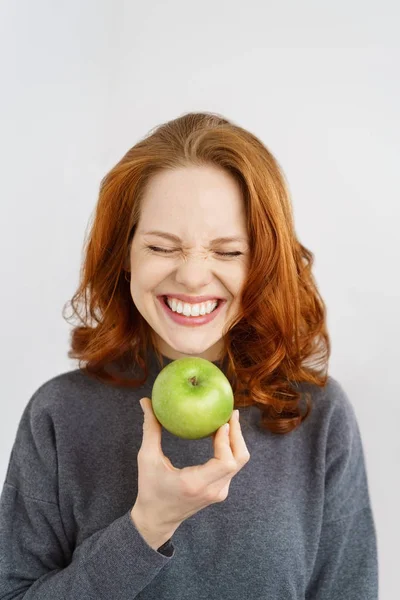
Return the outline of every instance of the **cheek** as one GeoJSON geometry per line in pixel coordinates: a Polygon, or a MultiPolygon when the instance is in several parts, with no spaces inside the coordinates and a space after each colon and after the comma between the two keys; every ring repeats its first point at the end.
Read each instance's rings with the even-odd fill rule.
{"type": "Polygon", "coordinates": [[[246,278],[244,275],[240,280],[238,279],[235,280],[234,285],[231,289],[232,290],[232,294],[234,297],[234,301],[238,303],[241,301],[242,293],[243,295],[244,285],[246,278]]]}
{"type": "Polygon", "coordinates": [[[239,294],[242,290],[247,277],[247,271],[243,268],[239,268],[231,273],[229,278],[231,289],[234,294],[235,295],[239,294]]]}
{"type": "Polygon", "coordinates": [[[157,261],[141,260],[143,261],[138,261],[138,263],[133,270],[134,276],[134,285],[138,292],[145,292],[150,291],[164,279],[167,273],[167,269],[157,261]]]}

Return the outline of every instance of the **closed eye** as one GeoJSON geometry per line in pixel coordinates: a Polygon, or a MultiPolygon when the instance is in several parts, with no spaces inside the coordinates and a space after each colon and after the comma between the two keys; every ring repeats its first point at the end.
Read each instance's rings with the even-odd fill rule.
{"type": "MultiPolygon", "coordinates": [[[[152,246],[148,246],[149,249],[154,252],[160,252],[169,254],[174,252],[177,250],[169,250],[158,247],[152,246]]],[[[234,252],[216,252],[216,254],[224,256],[238,256],[243,254],[242,252],[238,251],[234,252]]]]}

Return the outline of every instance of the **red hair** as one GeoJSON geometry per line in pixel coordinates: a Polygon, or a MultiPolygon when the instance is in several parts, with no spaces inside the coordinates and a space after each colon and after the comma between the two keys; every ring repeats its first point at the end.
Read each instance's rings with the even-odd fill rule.
{"type": "Polygon", "coordinates": [[[310,394],[306,393],[306,411],[300,409],[302,395],[296,388],[302,382],[324,387],[328,380],[327,368],[330,352],[330,341],[327,330],[326,309],[311,271],[315,256],[297,240],[288,188],[278,162],[260,140],[251,133],[216,114],[208,113],[188,113],[157,127],[130,149],[102,180],[94,219],[87,240],[79,287],[69,303],[81,323],[72,329],[69,357],[79,360],[79,369],[109,384],[135,388],[147,381],[148,371],[145,358],[149,349],[155,351],[162,369],[162,357],[157,350],[152,329],[143,318],[132,301],[124,267],[140,213],[141,201],[148,181],[158,171],[189,166],[214,165],[229,172],[240,185],[245,204],[251,255],[249,272],[243,288],[240,312],[227,326],[223,334],[225,371],[234,391],[235,407],[256,405],[261,411],[260,426],[275,433],[287,433],[299,426],[311,410],[310,394]],[[123,379],[105,369],[111,362],[123,368],[138,364],[144,371],[143,379],[123,379]]]}

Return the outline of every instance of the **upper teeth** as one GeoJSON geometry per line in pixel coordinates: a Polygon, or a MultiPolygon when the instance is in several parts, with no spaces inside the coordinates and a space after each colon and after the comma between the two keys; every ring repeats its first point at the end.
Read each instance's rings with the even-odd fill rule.
{"type": "Polygon", "coordinates": [[[186,316],[196,316],[208,314],[212,312],[218,304],[217,300],[212,301],[212,300],[198,304],[183,303],[180,301],[174,298],[167,297],[167,302],[171,309],[175,312],[183,314],[186,316]]]}

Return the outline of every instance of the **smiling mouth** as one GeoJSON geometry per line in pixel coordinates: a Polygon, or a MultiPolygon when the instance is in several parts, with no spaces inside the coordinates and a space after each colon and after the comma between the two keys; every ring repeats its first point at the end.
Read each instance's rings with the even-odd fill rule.
{"type": "Polygon", "coordinates": [[[220,301],[212,312],[197,316],[180,313],[173,311],[168,305],[164,296],[158,296],[157,299],[163,311],[165,311],[170,319],[179,325],[191,328],[205,325],[211,322],[218,317],[219,314],[224,310],[225,300],[220,301]]]}
{"type": "MultiPolygon", "coordinates": [[[[173,311],[170,305],[168,304],[167,299],[168,298],[167,296],[163,296],[162,298],[165,305],[173,312],[179,315],[180,314],[183,316],[186,316],[182,313],[184,312],[180,313],[178,311],[173,311]]],[[[210,312],[213,312],[218,309],[222,302],[224,302],[224,301],[220,299],[216,299],[217,304],[215,308],[210,312]]],[[[180,301],[184,306],[185,302],[181,301],[180,301]]],[[[207,316],[205,315],[198,315],[201,316],[207,316]]],[[[206,314],[210,314],[212,313],[208,313],[206,314]]]]}

